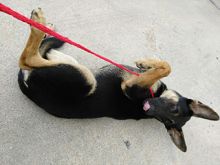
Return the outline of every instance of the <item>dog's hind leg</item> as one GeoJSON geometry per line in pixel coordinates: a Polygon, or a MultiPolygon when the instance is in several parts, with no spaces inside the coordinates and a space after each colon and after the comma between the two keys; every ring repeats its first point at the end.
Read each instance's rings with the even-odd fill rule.
{"type": "Polygon", "coordinates": [[[156,82],[162,78],[167,76],[170,74],[171,70],[171,68],[169,64],[165,61],[164,61],[157,59],[147,59],[145,60],[140,60],[136,62],[137,67],[147,70],[143,73],[140,73],[140,76],[138,76],[132,75],[125,79],[124,80],[121,85],[123,91],[125,91],[127,87],[128,88],[132,87],[132,86],[136,85],[142,88],[148,88],[150,87],[156,82]]]}
{"type": "MultiPolygon", "coordinates": [[[[33,27],[31,27],[31,32],[28,40],[24,50],[23,51],[19,60],[19,66],[21,69],[30,70],[34,68],[44,67],[49,66],[53,66],[59,64],[59,62],[55,61],[50,61],[43,58],[42,57],[39,52],[39,48],[43,38],[44,38],[45,34],[45,33],[33,27]]],[[[31,19],[32,19],[37,22],[45,25],[46,24],[46,20],[41,9],[39,8],[37,9],[32,11],[31,15],[31,19]]]]}

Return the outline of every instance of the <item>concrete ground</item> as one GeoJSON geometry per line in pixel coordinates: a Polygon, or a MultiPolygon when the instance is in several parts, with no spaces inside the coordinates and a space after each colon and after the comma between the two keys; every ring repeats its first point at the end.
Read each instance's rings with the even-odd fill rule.
{"type": "MultiPolygon", "coordinates": [[[[24,46],[29,33],[29,26],[14,19],[0,12],[0,116],[0,165],[46,165],[50,164],[67,165],[102,165],[106,164],[121,165],[206,165],[220,165],[220,122],[216,122],[194,118],[183,128],[188,149],[186,153],[179,151],[172,143],[163,125],[155,120],[144,120],[136,121],[132,120],[120,121],[108,118],[88,120],[71,120],[56,118],[46,113],[22,94],[17,84],[18,60],[24,46]]],[[[220,0],[171,0],[167,1],[161,0],[119,0],[115,1],[107,0],[67,0],[59,1],[49,0],[45,1],[37,0],[28,1],[22,0],[15,0],[11,1],[1,0],[1,2],[28,16],[33,8],[40,7],[45,10],[48,20],[56,24],[57,31],[103,55],[120,63],[133,65],[133,61],[145,57],[155,56],[169,61],[173,69],[172,74],[163,81],[169,86],[187,97],[197,99],[207,104],[220,113],[220,0]]],[[[79,61],[94,70],[106,64],[106,63],[94,57],[73,47],[66,45],[62,51],[73,56],[79,61]]]]}

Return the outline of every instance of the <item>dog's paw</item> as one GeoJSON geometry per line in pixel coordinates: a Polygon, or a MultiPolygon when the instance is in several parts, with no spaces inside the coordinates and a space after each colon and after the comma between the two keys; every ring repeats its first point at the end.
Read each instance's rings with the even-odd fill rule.
{"type": "Polygon", "coordinates": [[[150,59],[145,59],[136,61],[135,63],[137,67],[143,70],[148,70],[156,67],[155,66],[156,63],[162,61],[160,59],[152,58],[148,58],[150,59]]]}
{"type": "Polygon", "coordinates": [[[45,20],[44,14],[41,8],[36,8],[38,9],[34,9],[31,13],[31,19],[35,21],[44,25],[46,24],[46,18],[45,20]]]}
{"type": "MultiPolygon", "coordinates": [[[[36,8],[38,9],[34,9],[31,13],[31,19],[41,24],[45,25],[46,23],[46,17],[45,19],[44,14],[41,8],[36,8]]],[[[31,27],[34,31],[40,33],[44,33],[39,30],[33,27],[31,27]]]]}

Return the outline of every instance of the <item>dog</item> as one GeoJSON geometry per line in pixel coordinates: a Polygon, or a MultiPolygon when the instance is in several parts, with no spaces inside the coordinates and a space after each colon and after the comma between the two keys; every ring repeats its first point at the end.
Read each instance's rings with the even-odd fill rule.
{"type": "MultiPolygon", "coordinates": [[[[18,76],[18,81],[21,91],[34,102],[49,113],[55,116],[65,118],[90,118],[109,117],[120,120],[127,119],[133,119],[137,120],[151,118],[155,118],[164,124],[173,142],[181,151],[186,152],[187,149],[182,128],[185,124],[193,116],[211,120],[219,120],[218,114],[208,106],[198,101],[182,96],[177,92],[168,88],[160,79],[167,76],[171,73],[171,66],[165,61],[154,59],[139,60],[136,63],[137,68],[125,65],[124,66],[129,69],[140,74],[140,76],[132,75],[114,66],[108,65],[99,69],[97,73],[93,73],[86,67],[78,63],[73,57],[64,54],[54,49],[61,47],[64,43],[54,37],[44,38],[45,33],[31,26],[30,36],[19,60],[19,64],[20,70],[18,76]],[[155,97],[151,97],[150,87],[153,90],[155,97]]],[[[41,9],[32,10],[31,19],[39,23],[46,25],[46,20],[41,9]]]]}

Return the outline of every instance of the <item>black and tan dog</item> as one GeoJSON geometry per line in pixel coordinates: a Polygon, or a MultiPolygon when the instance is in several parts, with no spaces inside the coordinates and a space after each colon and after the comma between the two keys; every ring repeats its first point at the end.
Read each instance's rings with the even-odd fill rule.
{"type": "MultiPolygon", "coordinates": [[[[59,117],[68,118],[88,118],[109,117],[117,119],[145,119],[150,117],[154,117],[163,123],[167,129],[173,141],[177,147],[183,151],[186,151],[186,146],[182,130],[182,126],[193,116],[199,117],[211,120],[218,120],[219,116],[209,107],[199,102],[182,96],[178,93],[172,90],[167,89],[166,85],[159,80],[162,78],[168,76],[171,71],[169,64],[164,61],[154,59],[142,60],[136,62],[137,68],[126,66],[126,67],[141,74],[139,76],[131,75],[113,66],[108,66],[101,68],[95,75],[86,67],[80,64],[71,57],[53,49],[62,46],[64,43],[54,38],[44,38],[45,34],[31,26],[31,32],[26,46],[20,58],[19,65],[21,69],[19,73],[18,80],[22,92],[38,105],[51,114],[59,117]],[[151,87],[156,95],[153,99],[148,88],[151,87]]],[[[40,8],[32,12],[31,18],[40,23],[45,24],[46,21],[40,8]]]]}

